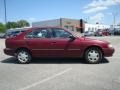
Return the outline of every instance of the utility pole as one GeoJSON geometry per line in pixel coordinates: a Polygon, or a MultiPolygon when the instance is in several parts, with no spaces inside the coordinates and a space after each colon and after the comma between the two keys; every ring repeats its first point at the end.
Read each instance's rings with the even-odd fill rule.
{"type": "Polygon", "coordinates": [[[5,17],[4,15],[5,21],[5,25],[7,23],[7,19],[6,8],[6,0],[4,0],[4,10],[5,14],[4,12],[5,17]]]}
{"type": "Polygon", "coordinates": [[[113,29],[115,30],[116,23],[116,19],[117,13],[112,13],[113,17],[113,29]]]}

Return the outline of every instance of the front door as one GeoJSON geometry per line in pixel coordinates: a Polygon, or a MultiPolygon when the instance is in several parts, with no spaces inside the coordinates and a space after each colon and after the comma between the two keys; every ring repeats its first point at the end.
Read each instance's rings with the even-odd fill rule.
{"type": "Polygon", "coordinates": [[[51,43],[52,47],[52,52],[53,52],[55,56],[60,57],[58,56],[63,57],[79,57],[81,53],[80,46],[80,40],[78,39],[72,40],[71,42],[70,37],[71,36],[73,35],[67,31],[63,29],[57,28],[53,28],[52,31],[51,43]]]}

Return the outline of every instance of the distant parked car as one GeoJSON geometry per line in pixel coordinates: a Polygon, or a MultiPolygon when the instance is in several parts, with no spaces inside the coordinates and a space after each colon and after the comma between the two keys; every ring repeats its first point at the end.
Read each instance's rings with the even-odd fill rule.
{"type": "Polygon", "coordinates": [[[114,29],[114,35],[120,35],[120,29],[114,29]]]}
{"type": "Polygon", "coordinates": [[[5,38],[5,33],[0,33],[0,38],[5,38]]]}
{"type": "Polygon", "coordinates": [[[94,36],[94,32],[92,31],[86,31],[84,34],[84,36],[94,36]]]}
{"type": "Polygon", "coordinates": [[[108,32],[109,30],[109,35],[114,35],[114,29],[109,29],[108,32]]]}
{"type": "Polygon", "coordinates": [[[116,35],[114,36],[119,35],[120,35],[120,28],[114,28],[113,30],[113,28],[109,30],[110,35],[116,35]]]}
{"type": "Polygon", "coordinates": [[[95,31],[94,35],[97,36],[102,36],[102,30],[101,29],[97,29],[99,30],[95,31]]]}
{"type": "Polygon", "coordinates": [[[109,34],[110,34],[108,29],[104,29],[103,31],[102,29],[102,35],[105,36],[109,36],[109,34]]]}
{"type": "Polygon", "coordinates": [[[28,63],[32,60],[32,57],[75,57],[81,57],[85,59],[88,63],[94,64],[98,63],[102,60],[103,60],[102,58],[106,56],[107,57],[112,56],[114,52],[114,49],[110,43],[106,41],[102,41],[88,38],[80,36],[80,35],[73,32],[72,31],[57,27],[35,27],[37,28],[32,28],[20,34],[15,37],[7,38],[5,42],[6,46],[5,50],[4,48],[4,53],[8,55],[14,56],[17,58],[18,62],[23,64],[28,63]]]}

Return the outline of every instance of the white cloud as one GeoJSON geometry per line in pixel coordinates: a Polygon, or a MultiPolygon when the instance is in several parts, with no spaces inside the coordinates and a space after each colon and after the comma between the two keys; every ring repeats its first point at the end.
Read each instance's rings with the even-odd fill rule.
{"type": "Polygon", "coordinates": [[[108,9],[109,6],[111,6],[120,4],[120,0],[94,0],[90,3],[88,4],[83,8],[85,9],[84,13],[90,13],[100,11],[100,10],[104,10],[108,9]]]}
{"type": "Polygon", "coordinates": [[[98,7],[94,8],[91,8],[84,11],[82,12],[85,13],[87,13],[85,14],[95,12],[103,10],[108,9],[107,7],[98,7]]]}
{"type": "Polygon", "coordinates": [[[104,18],[104,14],[102,13],[97,13],[97,14],[91,17],[90,18],[91,21],[95,23],[98,22],[102,22],[103,18],[104,18]]]}

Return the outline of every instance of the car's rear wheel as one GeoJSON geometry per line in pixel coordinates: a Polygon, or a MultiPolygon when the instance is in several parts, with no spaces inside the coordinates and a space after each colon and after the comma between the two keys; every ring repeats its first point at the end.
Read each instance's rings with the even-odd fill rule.
{"type": "Polygon", "coordinates": [[[26,64],[30,62],[32,58],[31,53],[30,55],[29,51],[22,49],[23,50],[19,50],[17,53],[17,58],[18,62],[22,64],[26,64]]]}
{"type": "Polygon", "coordinates": [[[88,63],[92,64],[96,64],[100,62],[102,60],[103,56],[102,51],[100,49],[96,48],[88,48],[90,49],[86,50],[85,54],[85,58],[87,62],[88,63]]]}

